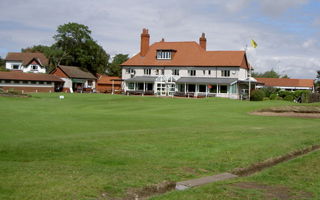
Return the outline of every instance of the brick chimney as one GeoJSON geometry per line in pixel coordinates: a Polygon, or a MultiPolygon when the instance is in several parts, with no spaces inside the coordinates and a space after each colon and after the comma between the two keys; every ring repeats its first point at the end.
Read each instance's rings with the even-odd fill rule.
{"type": "Polygon", "coordinates": [[[141,56],[145,56],[147,54],[149,47],[149,42],[150,36],[148,32],[148,31],[149,30],[144,28],[141,35],[141,39],[140,54],[141,56]]]}
{"type": "Polygon", "coordinates": [[[199,43],[201,47],[205,50],[206,50],[206,40],[205,33],[202,33],[201,37],[199,39],[199,43]]]}

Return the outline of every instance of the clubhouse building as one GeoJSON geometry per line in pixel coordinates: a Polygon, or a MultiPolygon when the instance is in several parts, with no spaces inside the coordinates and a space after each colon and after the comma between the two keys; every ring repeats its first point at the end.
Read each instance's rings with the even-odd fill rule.
{"type": "MultiPolygon", "coordinates": [[[[167,42],[163,39],[159,42],[149,45],[150,36],[147,29],[143,29],[141,36],[140,52],[127,61],[122,64],[122,68],[123,90],[128,94],[144,94],[164,96],[193,96],[197,97],[206,96],[214,96],[238,99],[247,94],[249,86],[249,65],[245,51],[206,51],[206,38],[204,32],[201,36],[198,43],[193,41],[185,42],[167,42]]],[[[257,81],[251,77],[250,81],[253,89],[257,81]]]]}

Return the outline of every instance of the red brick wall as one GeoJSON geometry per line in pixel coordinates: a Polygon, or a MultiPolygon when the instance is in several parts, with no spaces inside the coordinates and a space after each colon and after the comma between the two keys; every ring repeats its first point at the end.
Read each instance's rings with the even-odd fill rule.
{"type": "Polygon", "coordinates": [[[23,91],[23,93],[40,92],[54,92],[54,87],[24,87],[8,86],[2,86],[2,87],[5,91],[9,90],[13,90],[12,89],[16,91],[23,91]]]}
{"type": "Polygon", "coordinates": [[[60,68],[56,68],[53,72],[54,73],[50,73],[54,75],[55,75],[59,77],[65,78],[69,78],[68,77],[60,68]]]}
{"type": "MultiPolygon", "coordinates": [[[[103,93],[108,92],[106,93],[111,93],[112,91],[112,84],[97,84],[96,89],[97,92],[103,93]]],[[[121,84],[114,84],[114,90],[121,90],[121,84]]]]}

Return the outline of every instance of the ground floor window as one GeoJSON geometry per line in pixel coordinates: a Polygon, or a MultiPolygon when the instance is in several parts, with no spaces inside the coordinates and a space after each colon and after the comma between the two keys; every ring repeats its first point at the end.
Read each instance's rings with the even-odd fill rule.
{"type": "Polygon", "coordinates": [[[134,83],[128,83],[128,89],[130,90],[134,90],[134,83]]]}
{"type": "Polygon", "coordinates": [[[151,83],[147,83],[147,88],[146,86],[147,90],[148,91],[152,91],[153,89],[153,84],[151,83]]]}
{"type": "Polygon", "coordinates": [[[220,85],[220,89],[219,87],[220,93],[227,93],[228,89],[228,86],[226,85],[220,85]]]}
{"type": "Polygon", "coordinates": [[[188,91],[189,92],[195,92],[196,88],[197,87],[193,84],[189,84],[187,85],[188,91]]]}
{"type": "Polygon", "coordinates": [[[137,86],[138,90],[144,90],[144,83],[137,83],[137,86]]]}
{"type": "Polygon", "coordinates": [[[199,92],[204,92],[202,93],[206,92],[206,85],[199,85],[199,92]]]}
{"type": "Polygon", "coordinates": [[[230,86],[230,93],[234,93],[233,94],[237,93],[237,84],[234,84],[230,86]]]}
{"type": "Polygon", "coordinates": [[[217,85],[209,85],[209,92],[212,93],[217,93],[217,85]]]}
{"type": "Polygon", "coordinates": [[[181,92],[185,92],[185,84],[178,84],[177,88],[178,86],[178,91],[181,92]]]}

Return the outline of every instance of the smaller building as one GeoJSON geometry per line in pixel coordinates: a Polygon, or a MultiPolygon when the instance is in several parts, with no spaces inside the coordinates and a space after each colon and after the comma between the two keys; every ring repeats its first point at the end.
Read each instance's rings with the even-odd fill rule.
{"type": "Polygon", "coordinates": [[[256,86],[256,88],[269,87],[278,88],[282,90],[290,91],[303,90],[307,90],[314,91],[314,80],[310,79],[300,79],[280,78],[256,78],[257,81],[264,84],[265,85],[260,85],[256,86]]]}
{"type": "Polygon", "coordinates": [[[17,91],[21,91],[22,93],[37,92],[53,92],[57,91],[60,86],[63,85],[63,80],[53,75],[38,73],[40,74],[30,73],[25,73],[17,71],[12,71],[14,72],[0,72],[0,88],[1,88],[6,91],[13,90],[17,91]]]}
{"type": "Polygon", "coordinates": [[[121,92],[122,82],[121,77],[111,76],[106,75],[102,74],[97,74],[97,84],[96,88],[97,92],[104,93],[117,93],[121,92]]]}
{"type": "Polygon", "coordinates": [[[61,90],[65,92],[71,92],[69,93],[78,92],[80,93],[85,92],[96,92],[96,82],[97,78],[91,73],[80,68],[81,67],[72,66],[68,66],[58,65],[50,74],[56,75],[57,76],[61,78],[64,82],[63,88],[61,90]]]}
{"type": "Polygon", "coordinates": [[[10,52],[12,53],[8,53],[5,59],[6,64],[5,65],[7,70],[12,70],[25,72],[38,73],[46,73],[46,66],[48,66],[48,60],[43,53],[16,53],[10,52]]]}

